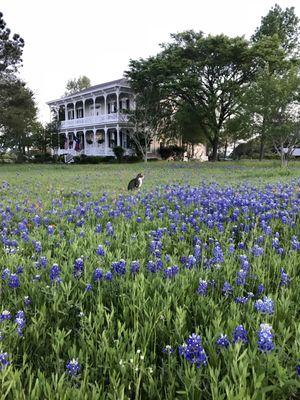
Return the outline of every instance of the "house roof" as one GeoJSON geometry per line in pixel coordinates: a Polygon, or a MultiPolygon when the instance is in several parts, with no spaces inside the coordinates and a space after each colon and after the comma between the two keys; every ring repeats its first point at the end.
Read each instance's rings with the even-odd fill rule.
{"type": "Polygon", "coordinates": [[[46,104],[50,105],[57,102],[69,99],[86,94],[93,92],[95,92],[107,89],[117,86],[121,86],[125,87],[130,88],[128,81],[127,82],[125,78],[120,78],[122,79],[119,79],[103,83],[96,85],[90,87],[66,96],[62,96],[61,98],[47,102],[46,104]]]}

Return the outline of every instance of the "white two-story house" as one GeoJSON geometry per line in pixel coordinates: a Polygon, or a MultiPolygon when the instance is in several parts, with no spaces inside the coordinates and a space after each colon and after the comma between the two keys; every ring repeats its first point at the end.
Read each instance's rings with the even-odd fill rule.
{"type": "MultiPolygon", "coordinates": [[[[130,129],[131,129],[126,111],[134,109],[135,105],[133,92],[125,78],[112,81],[92,86],[79,92],[65,96],[59,99],[47,102],[51,110],[54,111],[60,123],[60,128],[57,137],[57,145],[54,149],[54,154],[74,156],[82,154],[89,156],[114,156],[113,149],[116,146],[123,146],[126,155],[131,155],[133,151],[130,147],[130,129]]],[[[159,157],[158,152],[160,145],[158,141],[154,140],[151,144],[149,150],[149,156],[159,157]]],[[[205,147],[201,145],[197,145],[195,151],[195,158],[205,157],[205,147]]]]}
{"type": "Polygon", "coordinates": [[[125,111],[134,108],[134,100],[132,91],[125,79],[117,80],[93,86],[78,92],[47,103],[51,110],[55,112],[60,123],[60,128],[57,140],[57,147],[54,148],[54,154],[60,155],[65,154],[77,155],[82,154],[90,156],[113,156],[113,147],[118,146],[122,146],[125,150],[125,154],[129,154],[133,151],[129,148],[129,128],[128,119],[125,111]]]}

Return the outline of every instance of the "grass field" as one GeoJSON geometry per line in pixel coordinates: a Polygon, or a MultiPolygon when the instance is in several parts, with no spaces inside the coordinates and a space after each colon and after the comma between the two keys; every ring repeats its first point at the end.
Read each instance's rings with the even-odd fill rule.
{"type": "Polygon", "coordinates": [[[300,229],[300,163],[293,163],[286,169],[281,169],[278,162],[204,163],[150,162],[146,164],[76,165],[0,165],[0,260],[1,279],[0,330],[0,399],[6,399],[185,399],[226,400],[300,399],[300,309],[299,305],[300,229]],[[140,192],[127,193],[127,182],[140,171],[146,176],[140,192]]]}

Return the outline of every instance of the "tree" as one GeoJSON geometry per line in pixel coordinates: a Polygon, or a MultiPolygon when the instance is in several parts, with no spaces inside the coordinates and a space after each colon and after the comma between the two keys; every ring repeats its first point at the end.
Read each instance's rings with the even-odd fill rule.
{"type": "Polygon", "coordinates": [[[7,79],[0,82],[0,103],[1,107],[0,122],[0,130],[2,134],[0,138],[3,149],[4,148],[16,149],[20,156],[24,156],[26,152],[26,147],[31,146],[31,131],[32,127],[35,122],[37,109],[35,103],[33,93],[26,87],[24,83],[18,80],[7,79]]]}
{"type": "Polygon", "coordinates": [[[21,60],[24,44],[24,40],[17,34],[11,35],[11,31],[6,25],[6,23],[3,18],[3,14],[0,11],[0,79],[3,79],[4,74],[11,74],[16,72],[18,67],[21,65],[22,59],[21,60]]]}
{"type": "Polygon", "coordinates": [[[276,5],[270,10],[266,16],[262,17],[260,27],[257,28],[254,35],[251,38],[254,43],[258,42],[265,37],[272,37],[276,34],[281,44],[283,49],[286,54],[294,54],[298,52],[299,48],[299,18],[295,15],[295,11],[294,7],[284,9],[283,11],[278,4],[274,4],[276,5]]]}
{"type": "Polygon", "coordinates": [[[289,72],[299,61],[297,57],[299,50],[299,19],[294,12],[294,8],[287,8],[283,11],[277,3],[262,20],[260,25],[252,37],[253,47],[256,53],[257,67],[256,80],[246,98],[248,108],[250,105],[250,115],[255,110],[256,115],[260,115],[260,118],[256,118],[255,123],[260,122],[260,128],[258,132],[260,138],[260,160],[262,160],[264,155],[264,149],[267,138],[267,134],[271,123],[270,114],[270,107],[274,113],[273,100],[269,95],[275,95],[274,90],[276,91],[273,85],[280,76],[287,76],[289,72]],[[258,100],[258,104],[254,103],[258,100]]]}
{"type": "Polygon", "coordinates": [[[43,154],[45,158],[48,153],[49,149],[52,149],[57,146],[57,136],[59,132],[59,125],[58,121],[54,118],[51,122],[43,126],[41,123],[37,122],[33,127],[32,144],[35,150],[43,154]]]}
{"type": "Polygon", "coordinates": [[[222,35],[204,37],[203,32],[188,31],[170,36],[174,39],[171,43],[162,45],[163,51],[156,56],[144,60],[130,61],[130,69],[127,73],[134,89],[138,93],[150,84],[159,88],[161,97],[161,108],[167,107],[176,111],[182,102],[187,103],[198,119],[200,130],[212,148],[212,160],[216,160],[220,136],[225,123],[236,111],[240,94],[253,76],[252,54],[247,41],[240,37],[232,38],[222,35]]]}
{"type": "Polygon", "coordinates": [[[66,85],[66,90],[65,95],[69,95],[80,91],[84,89],[88,88],[91,86],[91,82],[89,78],[84,75],[76,79],[77,78],[69,80],[66,85]]]}

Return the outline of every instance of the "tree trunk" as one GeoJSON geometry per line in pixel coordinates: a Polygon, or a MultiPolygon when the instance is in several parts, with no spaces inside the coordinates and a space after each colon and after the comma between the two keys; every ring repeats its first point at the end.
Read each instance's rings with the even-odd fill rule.
{"type": "Polygon", "coordinates": [[[265,145],[264,141],[264,137],[262,134],[260,142],[260,150],[259,157],[259,161],[262,161],[264,157],[264,145],[265,145]]]}
{"type": "Polygon", "coordinates": [[[227,154],[227,150],[228,144],[226,139],[225,145],[224,154],[224,158],[226,158],[227,154]]]}
{"type": "Polygon", "coordinates": [[[217,161],[218,153],[218,142],[219,141],[215,140],[214,141],[212,144],[212,156],[211,161],[213,162],[217,161]]]}

